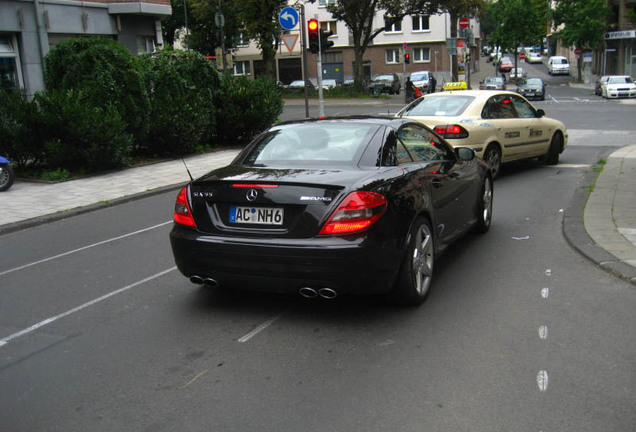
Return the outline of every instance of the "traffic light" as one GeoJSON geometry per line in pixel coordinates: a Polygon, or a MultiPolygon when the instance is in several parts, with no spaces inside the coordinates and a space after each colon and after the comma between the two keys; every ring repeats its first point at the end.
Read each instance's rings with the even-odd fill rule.
{"type": "Polygon", "coordinates": [[[404,63],[406,64],[410,64],[410,55],[409,53],[405,53],[404,56],[404,63]]]}
{"type": "Polygon", "coordinates": [[[320,36],[319,35],[319,25],[318,20],[314,19],[310,19],[308,22],[308,36],[309,50],[313,53],[318,53],[319,51],[320,36]]]}
{"type": "Polygon", "coordinates": [[[324,52],[330,48],[334,45],[334,42],[329,40],[328,38],[333,35],[333,32],[331,31],[324,30],[320,30],[320,46],[321,52],[324,52]]]}

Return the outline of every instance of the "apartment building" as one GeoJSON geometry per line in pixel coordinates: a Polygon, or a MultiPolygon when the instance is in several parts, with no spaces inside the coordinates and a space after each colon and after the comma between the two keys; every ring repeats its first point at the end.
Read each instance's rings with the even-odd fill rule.
{"type": "Polygon", "coordinates": [[[25,89],[28,96],[44,89],[43,74],[43,58],[61,39],[72,37],[109,37],[118,41],[134,54],[153,51],[163,47],[161,28],[161,19],[169,16],[172,12],[170,0],[149,0],[137,1],[115,0],[1,0],[0,5],[0,86],[7,89],[16,88],[25,89]]]}
{"type": "Polygon", "coordinates": [[[605,47],[601,57],[602,65],[600,65],[599,70],[602,74],[611,74],[630,75],[636,79],[636,23],[630,20],[627,13],[628,9],[636,12],[636,0],[608,0],[608,6],[612,10],[612,14],[607,23],[607,30],[604,35],[605,47]]]}
{"type": "MultiPolygon", "coordinates": [[[[448,14],[437,14],[432,16],[423,15],[407,16],[399,23],[395,24],[375,38],[365,52],[363,68],[367,78],[380,73],[396,73],[401,77],[408,76],[411,72],[423,70],[437,72],[442,79],[438,79],[439,84],[449,79],[451,62],[446,40],[450,37],[450,18],[448,14]],[[404,64],[404,53],[410,53],[410,64],[404,64]]],[[[346,23],[335,20],[326,9],[327,0],[319,0],[314,3],[305,3],[305,21],[315,18],[319,21],[321,28],[333,32],[330,39],[335,45],[322,55],[322,71],[324,79],[335,79],[341,82],[353,78],[354,51],[352,38],[346,23]]],[[[284,32],[292,38],[286,36],[281,40],[277,58],[277,66],[278,80],[286,84],[297,79],[302,79],[302,44],[299,23],[295,28],[284,32]]],[[[238,75],[258,76],[262,69],[260,52],[254,42],[245,40],[234,55],[234,73],[238,75]]],[[[474,37],[471,43],[471,69],[475,68],[478,55],[480,29],[478,21],[471,19],[470,26],[474,37]]],[[[318,76],[316,54],[307,52],[308,77],[315,83],[318,76]]],[[[373,20],[373,28],[385,27],[384,13],[377,13],[373,20]]]]}

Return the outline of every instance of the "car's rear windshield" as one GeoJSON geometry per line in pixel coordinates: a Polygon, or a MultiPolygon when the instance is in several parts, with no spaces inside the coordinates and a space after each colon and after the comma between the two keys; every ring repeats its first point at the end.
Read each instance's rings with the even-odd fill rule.
{"type": "Polygon", "coordinates": [[[311,164],[349,166],[355,166],[379,126],[374,124],[349,122],[343,123],[325,123],[314,123],[287,125],[283,125],[264,134],[243,160],[242,165],[261,166],[294,166],[311,164]]]}
{"type": "Polygon", "coordinates": [[[376,81],[393,81],[393,76],[391,75],[379,75],[373,78],[376,81]]]}
{"type": "Polygon", "coordinates": [[[420,99],[402,113],[402,116],[457,116],[462,114],[475,98],[472,96],[456,95],[452,96],[444,95],[439,95],[435,96],[428,96],[420,99]]]}

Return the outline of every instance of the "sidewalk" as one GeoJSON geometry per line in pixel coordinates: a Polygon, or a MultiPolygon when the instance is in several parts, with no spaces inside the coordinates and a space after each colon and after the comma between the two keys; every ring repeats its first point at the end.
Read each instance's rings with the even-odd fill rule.
{"type": "MultiPolygon", "coordinates": [[[[636,144],[618,150],[611,154],[600,173],[589,171],[585,177],[584,186],[577,190],[570,206],[564,213],[563,232],[569,243],[582,254],[610,273],[636,284],[636,144]]],[[[186,184],[189,179],[183,160],[178,159],[135,168],[126,169],[116,172],[58,183],[29,182],[18,179],[8,191],[0,193],[0,235],[26,229],[37,225],[164,192],[186,184]]],[[[229,164],[239,151],[235,149],[192,156],[183,159],[194,179],[213,169],[229,164]]]]}

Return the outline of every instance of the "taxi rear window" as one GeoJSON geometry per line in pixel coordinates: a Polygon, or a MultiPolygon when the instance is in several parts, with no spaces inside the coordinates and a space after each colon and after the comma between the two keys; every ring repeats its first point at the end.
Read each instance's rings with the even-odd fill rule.
{"type": "Polygon", "coordinates": [[[422,98],[417,101],[401,114],[403,116],[458,116],[462,114],[475,98],[471,96],[458,95],[454,96],[439,95],[437,96],[429,96],[422,98]]]}

